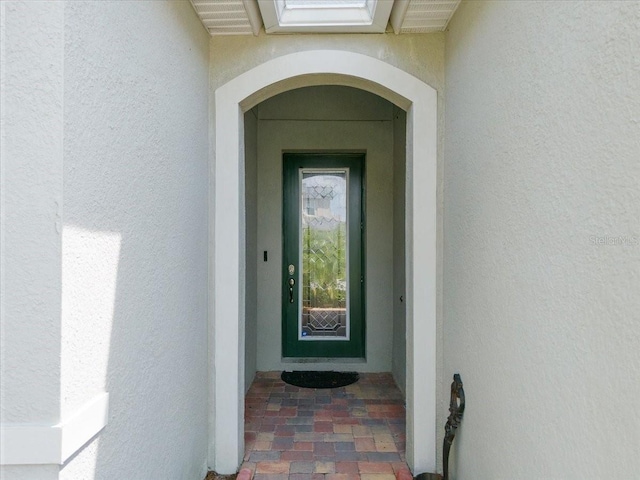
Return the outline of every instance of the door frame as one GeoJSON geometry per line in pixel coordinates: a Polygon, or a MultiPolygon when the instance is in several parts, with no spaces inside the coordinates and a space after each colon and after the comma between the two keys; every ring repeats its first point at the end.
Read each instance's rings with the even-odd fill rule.
{"type": "Polygon", "coordinates": [[[411,75],[374,57],[338,50],[313,50],[284,55],[256,66],[216,89],[212,114],[213,141],[210,170],[209,307],[209,445],[208,466],[221,474],[234,473],[241,464],[244,454],[244,389],[245,327],[244,296],[245,275],[244,160],[244,113],[262,101],[291,89],[316,85],[343,85],[362,89],[383,97],[407,112],[406,165],[406,246],[406,355],[407,461],[414,474],[436,470],[436,413],[437,367],[436,296],[437,274],[436,260],[437,176],[437,90],[411,75]]]}
{"type": "Polygon", "coordinates": [[[365,274],[364,267],[366,255],[364,237],[365,239],[364,185],[365,153],[313,152],[296,153],[284,152],[282,156],[283,173],[282,252],[282,332],[281,353],[283,360],[303,357],[308,358],[365,358],[365,274]],[[298,332],[300,309],[292,306],[301,307],[301,303],[296,300],[293,304],[289,303],[286,281],[290,276],[287,266],[290,262],[298,266],[294,277],[298,279],[298,283],[295,287],[297,299],[301,288],[303,266],[299,259],[300,251],[299,224],[300,214],[299,169],[317,169],[347,169],[348,212],[347,235],[352,240],[347,243],[348,294],[350,301],[347,305],[350,319],[348,326],[350,334],[348,339],[335,341],[327,338],[299,343],[298,332]],[[297,355],[285,355],[287,350],[306,350],[305,354],[297,355]],[[288,251],[294,244],[298,259],[293,261],[288,251]],[[296,316],[296,328],[293,328],[291,316],[296,316]],[[290,242],[293,235],[297,238],[297,242],[290,242]],[[295,222],[296,228],[292,226],[289,222],[295,222]],[[316,354],[324,348],[323,354],[316,354]],[[310,164],[314,166],[308,167],[302,166],[310,164]],[[319,166],[320,160],[325,165],[319,166]]]}

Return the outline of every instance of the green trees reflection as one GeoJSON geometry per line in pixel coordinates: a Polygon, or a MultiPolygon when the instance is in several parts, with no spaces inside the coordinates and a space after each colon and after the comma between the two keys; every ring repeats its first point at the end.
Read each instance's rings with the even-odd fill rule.
{"type": "Polygon", "coordinates": [[[303,284],[304,308],[344,308],[346,304],[346,251],[347,244],[346,223],[333,220],[329,223],[320,221],[317,225],[309,224],[303,226],[302,236],[303,284]]]}

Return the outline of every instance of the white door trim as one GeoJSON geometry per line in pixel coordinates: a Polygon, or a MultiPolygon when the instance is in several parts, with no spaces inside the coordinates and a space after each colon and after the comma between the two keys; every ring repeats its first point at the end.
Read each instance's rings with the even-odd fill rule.
{"type": "Polygon", "coordinates": [[[336,50],[316,50],[285,55],[266,62],[238,76],[215,91],[214,124],[214,152],[211,159],[209,268],[210,274],[209,327],[210,367],[209,385],[210,399],[209,467],[222,474],[234,473],[242,462],[244,451],[244,286],[245,282],[244,247],[244,140],[243,113],[267,98],[294,88],[315,85],[344,85],[359,88],[381,96],[407,111],[406,171],[406,287],[407,461],[414,474],[436,470],[436,217],[437,93],[435,89],[407,73],[380,60],[360,54],[336,50]]]}

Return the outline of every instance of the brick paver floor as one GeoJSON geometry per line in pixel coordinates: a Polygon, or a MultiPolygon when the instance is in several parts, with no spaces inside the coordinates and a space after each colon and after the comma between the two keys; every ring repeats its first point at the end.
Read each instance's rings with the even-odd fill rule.
{"type": "Polygon", "coordinates": [[[332,389],[305,389],[285,384],[280,378],[280,372],[259,372],[246,396],[245,421],[245,461],[243,465],[253,471],[255,480],[307,479],[348,480],[360,478],[364,480],[394,480],[397,472],[407,469],[405,458],[405,409],[401,393],[389,373],[361,374],[359,382],[345,387],[332,389]]]}

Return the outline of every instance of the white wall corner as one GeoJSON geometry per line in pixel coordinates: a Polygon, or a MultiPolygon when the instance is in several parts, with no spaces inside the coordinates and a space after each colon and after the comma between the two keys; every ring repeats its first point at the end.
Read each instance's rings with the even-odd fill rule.
{"type": "Polygon", "coordinates": [[[0,465],[23,465],[62,464],[73,455],[107,425],[108,417],[108,406],[109,394],[105,392],[98,395],[65,420],[56,425],[5,424],[0,426],[0,465]]]}

